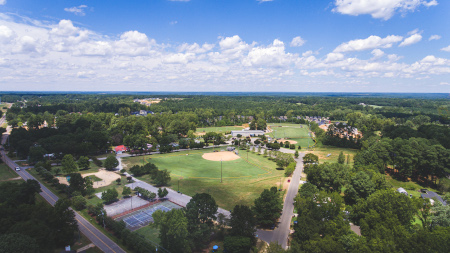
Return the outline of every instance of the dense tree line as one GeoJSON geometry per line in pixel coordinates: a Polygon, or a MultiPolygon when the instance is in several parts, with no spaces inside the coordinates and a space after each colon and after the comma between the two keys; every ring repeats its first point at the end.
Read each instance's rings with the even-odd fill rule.
{"type": "Polygon", "coordinates": [[[416,180],[432,181],[436,182],[437,179],[443,177],[446,172],[450,172],[449,163],[450,155],[450,151],[446,149],[436,141],[415,137],[407,139],[397,138],[393,139],[387,138],[377,138],[373,137],[363,142],[362,149],[354,158],[356,168],[368,168],[375,169],[384,174],[388,170],[393,172],[405,180],[412,178],[416,180]]]}
{"type": "Polygon", "coordinates": [[[74,243],[76,238],[78,229],[75,218],[74,212],[68,209],[70,205],[70,201],[63,199],[58,200],[53,208],[46,203],[35,201],[36,194],[40,192],[40,186],[35,180],[29,180],[20,184],[7,182],[0,184],[0,224],[0,247],[2,252],[51,252],[66,245],[74,243]]]}
{"type": "MultiPolygon", "coordinates": [[[[384,177],[375,167],[365,166],[357,166],[353,168],[347,165],[337,163],[333,164],[326,163],[318,165],[314,156],[304,157],[308,165],[306,170],[308,183],[302,185],[295,200],[295,205],[298,212],[297,224],[293,225],[295,230],[289,252],[448,252],[450,233],[450,207],[441,205],[439,201],[435,201],[435,206],[431,206],[430,200],[406,196],[393,190],[384,177]],[[361,237],[350,230],[349,221],[360,226],[361,237]],[[421,220],[420,224],[412,225],[415,217],[421,220]],[[339,195],[345,186],[344,196],[339,195]]],[[[275,252],[284,252],[279,250],[275,252]]]]}

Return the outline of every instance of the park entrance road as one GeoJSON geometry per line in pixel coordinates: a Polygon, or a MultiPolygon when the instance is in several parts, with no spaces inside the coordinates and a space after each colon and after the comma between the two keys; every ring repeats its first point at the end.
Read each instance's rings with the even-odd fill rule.
{"type": "MultiPolygon", "coordinates": [[[[80,215],[75,211],[75,218],[77,221],[79,229],[86,237],[100,249],[104,252],[111,253],[124,253],[126,252],[122,249],[114,242],[101,232],[85,219],[80,215]]],[[[59,198],[37,180],[23,168],[19,171],[15,171],[15,167],[21,167],[15,163],[8,157],[7,157],[5,152],[2,148],[1,154],[3,161],[20,176],[25,180],[36,180],[40,185],[42,192],[39,194],[46,200],[47,200],[53,207],[59,198]]],[[[6,143],[7,134],[4,134],[2,140],[2,144],[6,143]]]]}
{"type": "Polygon", "coordinates": [[[303,164],[302,159],[305,154],[300,154],[299,158],[295,159],[297,163],[297,165],[290,182],[288,190],[283,207],[282,215],[281,215],[279,224],[274,231],[266,230],[257,230],[258,238],[269,243],[272,242],[278,242],[285,250],[288,245],[288,237],[290,234],[290,230],[291,220],[293,216],[294,206],[294,199],[298,192],[301,177],[301,173],[303,169],[303,164]]]}

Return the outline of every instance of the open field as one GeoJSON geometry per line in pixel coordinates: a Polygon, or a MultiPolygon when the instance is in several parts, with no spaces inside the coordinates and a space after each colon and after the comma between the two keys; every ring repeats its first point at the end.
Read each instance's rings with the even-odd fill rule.
{"type": "Polygon", "coordinates": [[[307,151],[302,149],[301,152],[308,153],[312,153],[318,156],[319,157],[319,161],[320,163],[327,162],[333,163],[337,162],[338,158],[339,155],[341,151],[343,152],[347,160],[347,154],[350,154],[350,165],[354,165],[353,158],[356,154],[358,150],[354,149],[336,147],[330,146],[324,146],[326,145],[316,148],[312,151],[307,151]],[[332,154],[329,157],[328,154],[332,154]]]}
{"type": "Polygon", "coordinates": [[[21,178],[10,168],[5,164],[3,163],[1,164],[0,165],[0,182],[9,181],[21,181],[21,178]]]}
{"type": "Polygon", "coordinates": [[[227,126],[223,127],[213,127],[197,128],[196,131],[198,133],[203,133],[212,132],[223,133],[236,130],[243,130],[243,127],[239,126],[227,126]]]}
{"type": "MultiPolygon", "coordinates": [[[[160,169],[166,169],[170,171],[172,179],[170,188],[177,190],[179,184],[179,190],[184,193],[191,196],[196,194],[205,192],[211,194],[215,199],[219,206],[228,209],[228,210],[239,204],[252,205],[254,200],[258,197],[263,190],[279,184],[280,180],[284,175],[284,170],[276,170],[276,163],[249,151],[248,155],[250,164],[246,162],[247,153],[240,150],[240,156],[246,159],[241,158],[236,160],[222,162],[223,183],[220,182],[221,165],[221,161],[210,161],[202,158],[203,153],[210,153],[212,150],[197,150],[195,151],[189,151],[189,155],[186,155],[188,152],[183,152],[146,156],[147,161],[154,163],[160,169]]],[[[127,169],[134,165],[138,164],[142,165],[142,157],[129,157],[121,159],[127,169]]],[[[150,177],[147,175],[139,178],[150,183],[150,177]]]]}
{"type": "Polygon", "coordinates": [[[135,232],[141,235],[148,240],[159,244],[160,243],[159,234],[159,229],[155,228],[152,225],[154,224],[150,224],[137,230],[135,232]]]}
{"type": "Polygon", "coordinates": [[[415,197],[419,197],[421,196],[421,192],[420,194],[419,189],[427,188],[433,191],[436,191],[431,188],[432,187],[426,187],[422,186],[415,182],[411,181],[406,182],[402,181],[400,181],[392,177],[391,175],[387,174],[386,177],[386,181],[387,181],[392,185],[394,189],[397,189],[401,187],[405,189],[408,193],[408,194],[412,194],[415,197]]]}
{"type": "Polygon", "coordinates": [[[297,146],[299,145],[302,147],[308,147],[308,143],[311,147],[314,143],[314,142],[310,136],[308,135],[309,129],[307,125],[294,124],[288,123],[271,123],[267,125],[273,130],[268,135],[273,138],[281,138],[285,139],[295,141],[297,146]]]}

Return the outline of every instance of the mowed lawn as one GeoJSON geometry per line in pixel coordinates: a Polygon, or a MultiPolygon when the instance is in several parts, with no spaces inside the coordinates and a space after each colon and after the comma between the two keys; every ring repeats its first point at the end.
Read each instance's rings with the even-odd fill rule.
{"type": "Polygon", "coordinates": [[[270,137],[278,139],[279,138],[287,138],[297,142],[296,146],[300,145],[302,147],[308,147],[308,143],[311,147],[314,143],[314,142],[308,134],[309,133],[309,129],[307,125],[296,124],[286,123],[272,123],[268,125],[273,131],[267,135],[271,136],[270,137]]]}
{"type": "Polygon", "coordinates": [[[147,239],[151,241],[159,244],[160,243],[159,234],[159,229],[152,226],[154,224],[151,224],[136,230],[136,234],[137,233],[143,236],[147,239]]]}
{"type": "Polygon", "coordinates": [[[336,147],[330,146],[325,146],[324,144],[324,146],[316,148],[315,147],[313,151],[307,151],[303,150],[300,152],[308,153],[312,153],[318,156],[319,158],[319,163],[329,162],[330,163],[336,163],[338,159],[339,155],[341,151],[343,152],[347,160],[347,154],[351,155],[350,156],[350,165],[353,165],[354,162],[353,159],[356,154],[358,150],[354,149],[336,147]],[[332,154],[329,156],[327,155],[332,154]]]}
{"type": "Polygon", "coordinates": [[[0,165],[0,182],[9,181],[14,180],[14,178],[18,178],[20,176],[16,173],[4,163],[3,163],[1,164],[0,165]]]}
{"type": "Polygon", "coordinates": [[[223,133],[232,131],[237,130],[243,130],[243,127],[237,126],[226,126],[224,127],[213,127],[197,128],[196,131],[198,133],[203,133],[212,132],[223,133]]]}
{"type": "MultiPolygon", "coordinates": [[[[189,155],[186,156],[187,152],[180,152],[167,154],[146,156],[145,160],[151,162],[161,169],[166,169],[170,171],[172,179],[170,188],[178,191],[178,183],[182,193],[192,196],[198,193],[209,193],[214,197],[219,206],[227,209],[231,209],[238,204],[252,205],[254,200],[258,197],[263,190],[273,186],[277,186],[284,174],[284,170],[277,170],[275,162],[269,160],[261,155],[249,152],[249,160],[250,164],[246,162],[247,153],[240,150],[242,158],[232,161],[222,162],[223,170],[223,183],[220,182],[220,161],[210,161],[202,158],[201,154],[212,152],[212,150],[198,150],[196,151],[189,151],[189,155]]],[[[130,157],[121,159],[127,169],[136,164],[142,164],[142,157],[130,157]]],[[[150,183],[150,177],[147,175],[139,178],[150,183]]]]}

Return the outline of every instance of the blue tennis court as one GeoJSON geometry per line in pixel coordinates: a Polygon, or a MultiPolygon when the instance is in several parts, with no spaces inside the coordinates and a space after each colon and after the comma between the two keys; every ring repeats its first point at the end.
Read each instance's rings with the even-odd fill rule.
{"type": "Polygon", "coordinates": [[[152,214],[156,211],[159,210],[166,212],[171,210],[171,209],[175,207],[168,207],[162,204],[158,204],[142,210],[141,210],[129,215],[122,219],[126,224],[127,227],[131,230],[135,230],[143,226],[147,225],[151,222],[153,222],[152,214]]]}

